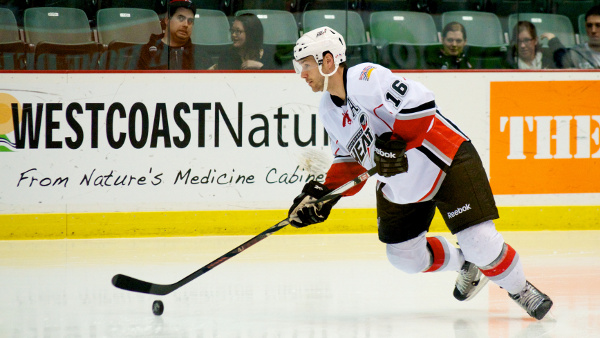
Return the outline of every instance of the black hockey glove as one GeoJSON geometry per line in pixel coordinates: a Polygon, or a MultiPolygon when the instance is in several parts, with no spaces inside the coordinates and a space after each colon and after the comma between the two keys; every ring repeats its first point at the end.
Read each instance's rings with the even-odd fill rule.
{"type": "Polygon", "coordinates": [[[408,171],[408,160],[405,154],[406,150],[406,143],[403,139],[395,140],[390,140],[392,133],[388,132],[376,137],[375,142],[375,150],[374,159],[378,174],[385,177],[390,177],[408,171]]]}
{"type": "Polygon", "coordinates": [[[298,228],[325,221],[329,215],[332,208],[341,197],[338,197],[329,201],[315,205],[314,202],[318,199],[326,195],[330,190],[322,184],[316,181],[310,181],[303,187],[302,192],[294,199],[293,204],[289,210],[288,217],[291,225],[298,228]]]}

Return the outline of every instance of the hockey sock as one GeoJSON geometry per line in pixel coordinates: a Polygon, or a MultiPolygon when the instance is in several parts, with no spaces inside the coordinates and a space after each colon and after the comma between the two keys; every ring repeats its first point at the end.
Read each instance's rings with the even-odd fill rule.
{"type": "Polygon", "coordinates": [[[432,257],[431,263],[429,267],[422,272],[457,271],[461,268],[465,261],[464,257],[461,250],[452,245],[446,238],[439,236],[427,237],[427,245],[432,257]]]}
{"type": "Polygon", "coordinates": [[[526,285],[526,280],[521,262],[518,253],[509,245],[505,243],[501,252],[497,259],[493,262],[485,266],[481,267],[482,273],[488,277],[492,281],[510,293],[515,294],[519,293],[526,285]]]}
{"type": "Polygon", "coordinates": [[[473,263],[478,266],[487,277],[501,287],[511,293],[517,293],[524,287],[526,282],[521,262],[517,253],[514,249],[505,243],[501,234],[496,231],[493,221],[487,221],[468,228],[456,234],[458,241],[466,260],[473,263]]]}

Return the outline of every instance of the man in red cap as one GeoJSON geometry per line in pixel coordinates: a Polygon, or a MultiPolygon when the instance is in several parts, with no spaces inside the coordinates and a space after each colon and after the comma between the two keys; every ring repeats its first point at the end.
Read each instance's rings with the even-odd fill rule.
{"type": "Polygon", "coordinates": [[[190,0],[171,0],[168,5],[168,14],[165,20],[166,29],[164,33],[160,34],[152,34],[148,43],[142,47],[140,58],[138,65],[138,69],[159,70],[174,69],[176,70],[205,69],[209,67],[209,60],[205,55],[198,52],[192,43],[191,38],[195,19],[196,7],[190,0]]]}

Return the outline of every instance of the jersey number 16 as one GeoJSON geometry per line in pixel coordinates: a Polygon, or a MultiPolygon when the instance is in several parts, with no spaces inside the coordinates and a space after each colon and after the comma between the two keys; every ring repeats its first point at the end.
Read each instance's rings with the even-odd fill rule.
{"type": "Polygon", "coordinates": [[[386,95],[385,96],[386,100],[392,102],[396,108],[398,108],[402,101],[401,97],[405,95],[408,89],[407,85],[399,80],[396,80],[391,86],[391,90],[387,91],[386,95]]]}

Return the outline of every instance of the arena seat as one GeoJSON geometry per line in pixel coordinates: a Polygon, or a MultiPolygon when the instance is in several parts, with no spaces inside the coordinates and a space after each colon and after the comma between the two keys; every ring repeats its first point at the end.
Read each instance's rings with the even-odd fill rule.
{"type": "Polygon", "coordinates": [[[106,46],[113,41],[125,42],[135,44],[144,44],[148,42],[151,34],[161,34],[162,30],[158,16],[154,10],[137,8],[106,8],[98,10],[97,21],[98,41],[106,46]]]}
{"type": "Polygon", "coordinates": [[[21,39],[16,19],[13,12],[6,8],[0,8],[0,70],[23,70],[27,68],[27,45],[21,39]]]}
{"type": "MultiPolygon", "coordinates": [[[[508,34],[510,38],[512,36],[512,32],[516,24],[520,21],[530,21],[535,25],[538,36],[546,32],[554,33],[566,48],[576,45],[575,33],[570,20],[567,16],[557,14],[543,13],[519,13],[509,15],[508,20],[508,34]]],[[[540,42],[543,47],[547,46],[547,40],[541,40],[540,42]]]]}
{"type": "Polygon", "coordinates": [[[98,62],[101,51],[99,44],[93,39],[89,21],[84,11],[76,8],[58,7],[37,7],[25,9],[24,17],[24,30],[27,43],[34,46],[34,69],[45,70],[65,69],[74,70],[82,69],[86,70],[98,68],[98,62]]]}
{"type": "Polygon", "coordinates": [[[203,50],[206,55],[216,63],[222,52],[232,44],[231,36],[229,30],[230,28],[229,21],[225,13],[219,10],[203,9],[197,9],[196,18],[191,38],[193,43],[199,50],[203,50]]]}
{"type": "Polygon", "coordinates": [[[311,10],[303,13],[302,18],[302,30],[305,32],[324,26],[329,26],[344,36],[347,47],[346,55],[349,66],[363,62],[377,62],[375,50],[367,39],[365,27],[361,17],[356,11],[334,10],[311,10]]]}
{"type": "Polygon", "coordinates": [[[425,63],[427,58],[426,54],[438,50],[441,46],[439,41],[437,29],[433,18],[430,14],[418,12],[402,11],[380,11],[371,13],[369,29],[372,43],[376,48],[378,55],[381,64],[389,68],[396,69],[414,69],[425,68],[425,63]]]}
{"type": "Polygon", "coordinates": [[[236,12],[236,16],[246,13],[250,13],[256,15],[262,24],[264,32],[264,54],[263,58],[264,62],[264,69],[293,69],[292,61],[293,57],[293,51],[296,41],[299,37],[298,25],[294,17],[290,12],[281,10],[255,9],[249,9],[236,12]]]}

